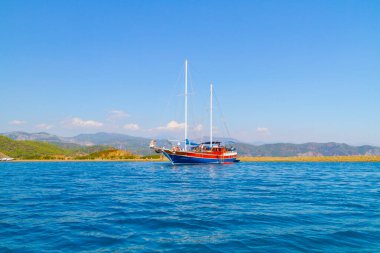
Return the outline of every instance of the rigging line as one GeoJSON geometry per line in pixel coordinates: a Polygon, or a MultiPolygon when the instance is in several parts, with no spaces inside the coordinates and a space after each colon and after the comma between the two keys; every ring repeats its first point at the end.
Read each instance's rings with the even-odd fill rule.
{"type": "MultiPolygon", "coordinates": [[[[202,108],[201,112],[206,112],[203,114],[197,114],[200,116],[201,120],[200,124],[208,125],[206,124],[208,123],[204,124],[206,121],[206,117],[208,120],[209,116],[209,113],[208,115],[210,108],[208,103],[207,105],[208,97],[206,99],[202,96],[200,107],[202,108]]],[[[202,73],[197,71],[196,69],[192,69],[192,74],[196,74],[196,76],[201,77],[202,77],[202,73]]],[[[206,132],[207,131],[205,127],[202,132],[203,134],[201,138],[203,139],[204,138],[208,139],[206,132]]],[[[229,134],[229,130],[226,123],[224,121],[224,130],[226,130],[222,132],[227,132],[228,136],[229,134]]],[[[219,106],[221,109],[220,105],[219,106]]]]}
{"type": "Polygon", "coordinates": [[[205,120],[209,118],[208,112],[209,112],[208,98],[206,99],[202,93],[199,93],[199,90],[203,90],[204,86],[200,87],[196,85],[196,84],[200,83],[192,80],[195,80],[194,76],[198,78],[203,75],[200,71],[199,73],[196,68],[192,68],[191,70],[191,74],[190,78],[191,78],[193,85],[191,87],[194,93],[196,93],[199,96],[197,100],[198,109],[197,112],[199,112],[195,115],[199,116],[196,118],[198,125],[202,125],[202,130],[198,131],[198,134],[202,143],[205,137],[207,140],[206,133],[207,129],[203,126],[207,125],[207,120],[205,120]],[[197,91],[194,89],[198,88],[198,94],[197,91]]]}
{"type": "Polygon", "coordinates": [[[215,92],[214,90],[213,94],[214,92],[214,96],[217,103],[218,109],[219,107],[219,113],[220,111],[222,121],[226,131],[229,138],[231,138],[230,132],[226,122],[225,119],[224,114],[221,107],[218,97],[215,92]]]}
{"type": "MultiPolygon", "coordinates": [[[[188,88],[190,88],[190,93],[187,94],[191,95],[189,94],[194,95],[194,85],[192,77],[192,70],[189,65],[191,65],[192,64],[188,64],[188,88]]],[[[190,102],[188,108],[190,113],[190,119],[194,119],[194,110],[192,101],[194,101],[194,99],[189,99],[190,102]]],[[[192,130],[191,127],[190,130],[192,130]]]]}
{"type": "Polygon", "coordinates": [[[174,100],[173,98],[175,97],[174,94],[174,93],[176,89],[179,85],[180,80],[183,76],[183,71],[182,66],[178,73],[177,78],[174,84],[174,85],[171,86],[171,92],[172,90],[171,94],[172,93],[170,97],[167,101],[165,108],[165,112],[166,110],[169,106],[170,102],[172,102],[171,99],[174,100]]]}
{"type": "MultiPolygon", "coordinates": [[[[199,117],[195,117],[200,115],[197,114],[193,112],[195,111],[194,106],[198,103],[194,102],[197,101],[193,95],[192,99],[189,99],[189,111],[190,121],[193,123],[188,125],[191,127],[189,128],[191,135],[189,136],[193,136],[192,139],[194,139],[194,137],[198,137],[200,131],[202,134],[202,130],[197,132],[195,128],[199,125],[201,125],[202,122],[199,121],[199,117]]],[[[190,68],[190,64],[189,63],[188,74],[188,88],[190,88],[190,93],[187,94],[192,95],[197,94],[195,89],[196,85],[196,82],[194,81],[193,74],[193,68],[190,68]]]]}
{"type": "Polygon", "coordinates": [[[194,125],[195,127],[200,126],[202,127],[198,130],[196,130],[194,129],[195,134],[193,135],[195,136],[201,141],[199,142],[203,142],[203,140],[205,137],[205,130],[204,125],[205,127],[206,118],[208,110],[202,106],[200,110],[199,111],[201,112],[196,115],[198,116],[196,121],[194,125]]]}
{"type": "Polygon", "coordinates": [[[171,92],[169,92],[169,97],[170,98],[166,99],[165,107],[164,105],[163,110],[165,115],[169,115],[169,108],[171,108],[170,111],[170,115],[172,115],[172,118],[168,120],[178,119],[180,118],[180,114],[178,110],[173,110],[173,108],[178,108],[176,98],[177,97],[175,94],[177,90],[177,86],[178,88],[180,85],[180,80],[183,79],[184,75],[183,71],[183,67],[181,66],[178,72],[178,74],[175,82],[170,87],[171,92]],[[172,105],[176,104],[175,105],[175,106],[172,105]]]}
{"type": "Polygon", "coordinates": [[[188,87],[190,88],[190,94],[195,94],[194,89],[195,84],[194,83],[196,82],[193,82],[193,74],[192,76],[193,69],[189,67],[193,67],[189,65],[191,65],[192,64],[188,64],[188,85],[189,83],[188,87]]]}

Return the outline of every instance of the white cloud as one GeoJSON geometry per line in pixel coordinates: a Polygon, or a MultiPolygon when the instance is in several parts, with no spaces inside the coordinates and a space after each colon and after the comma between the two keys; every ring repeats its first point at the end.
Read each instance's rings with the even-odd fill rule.
{"type": "Polygon", "coordinates": [[[121,110],[113,110],[109,112],[108,119],[111,120],[119,120],[123,119],[127,117],[130,117],[128,116],[130,115],[125,112],[121,110]]]}
{"type": "Polygon", "coordinates": [[[262,133],[269,133],[269,129],[265,127],[258,127],[256,130],[257,132],[262,133]]]}
{"type": "Polygon", "coordinates": [[[130,123],[123,126],[123,128],[127,130],[131,130],[135,131],[140,129],[139,125],[134,123],[130,123]]]}
{"type": "Polygon", "coordinates": [[[52,128],[52,125],[47,124],[43,123],[36,125],[35,127],[42,130],[48,130],[52,128]]]}
{"type": "Polygon", "coordinates": [[[13,120],[8,123],[11,125],[22,125],[26,123],[25,121],[19,120],[13,120]]]}
{"type": "Polygon", "coordinates": [[[78,117],[73,117],[63,122],[63,124],[65,127],[72,128],[99,128],[103,126],[104,124],[101,122],[96,121],[92,120],[84,120],[78,117]]]}
{"type": "Polygon", "coordinates": [[[179,123],[173,120],[171,121],[165,126],[161,126],[156,129],[161,130],[167,130],[171,131],[175,130],[184,129],[185,127],[185,123],[179,123]]]}
{"type": "Polygon", "coordinates": [[[199,124],[193,128],[195,129],[193,130],[198,131],[202,131],[203,129],[203,125],[201,124],[199,124]]]}

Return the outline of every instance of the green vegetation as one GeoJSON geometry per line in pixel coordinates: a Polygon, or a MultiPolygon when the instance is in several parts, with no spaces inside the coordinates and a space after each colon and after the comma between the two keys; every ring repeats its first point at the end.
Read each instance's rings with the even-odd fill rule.
{"type": "Polygon", "coordinates": [[[105,150],[92,153],[88,155],[75,157],[77,158],[75,159],[82,160],[115,160],[134,159],[139,159],[140,157],[132,153],[127,151],[114,149],[109,149],[111,150],[105,150]]]}
{"type": "MultiPolygon", "coordinates": [[[[72,151],[83,155],[93,153],[104,150],[115,149],[127,150],[135,154],[146,156],[147,159],[155,155],[149,147],[150,139],[140,137],[136,137],[122,134],[110,133],[81,134],[73,137],[62,137],[43,132],[37,133],[14,132],[0,134],[15,140],[31,140],[47,142],[55,145],[64,149],[68,149],[72,151]]],[[[306,143],[302,144],[282,143],[255,145],[244,143],[234,140],[233,146],[237,148],[239,156],[260,157],[286,157],[309,156],[356,156],[360,155],[369,156],[380,156],[380,147],[366,145],[360,146],[352,146],[342,143],[336,143],[332,142],[326,143],[306,143]]],[[[157,139],[157,145],[169,147],[171,144],[163,139],[157,139]]],[[[225,141],[229,141],[227,138],[225,141]]]]}
{"type": "Polygon", "coordinates": [[[62,159],[66,156],[70,156],[74,153],[70,150],[64,149],[52,144],[44,142],[34,141],[16,141],[4,136],[0,136],[0,152],[8,156],[19,159],[62,159]]]}
{"type": "MultiPolygon", "coordinates": [[[[31,134],[14,132],[7,135],[12,138],[0,135],[0,157],[12,157],[18,160],[130,160],[155,160],[159,161],[166,158],[149,150],[149,140],[138,137],[133,137],[117,134],[113,134],[101,133],[89,135],[80,135],[74,138],[67,138],[50,135],[46,133],[41,133],[31,134]],[[22,139],[30,139],[28,140],[16,140],[11,138],[22,139]],[[127,149],[130,151],[124,151],[119,149],[127,149]]],[[[303,161],[307,162],[332,161],[352,162],[359,161],[380,161],[380,148],[372,146],[350,146],[346,144],[338,143],[316,143],[294,144],[285,143],[267,144],[257,146],[243,143],[236,143],[236,145],[241,161],[303,161]]],[[[166,145],[163,141],[160,145],[166,145]]]]}
{"type": "Polygon", "coordinates": [[[51,142],[51,144],[53,144],[61,148],[69,150],[74,153],[78,155],[84,155],[93,153],[105,150],[114,149],[113,147],[105,145],[99,145],[85,146],[73,143],[51,142]]]}
{"type": "Polygon", "coordinates": [[[142,156],[141,159],[161,159],[164,157],[160,154],[154,154],[150,155],[142,156]]]}
{"type": "Polygon", "coordinates": [[[13,140],[7,137],[0,135],[0,153],[2,158],[8,156],[20,160],[70,160],[74,159],[83,160],[103,160],[138,159],[141,157],[128,151],[119,150],[105,146],[98,145],[92,146],[82,146],[75,144],[54,144],[40,141],[18,140],[13,140]]]}

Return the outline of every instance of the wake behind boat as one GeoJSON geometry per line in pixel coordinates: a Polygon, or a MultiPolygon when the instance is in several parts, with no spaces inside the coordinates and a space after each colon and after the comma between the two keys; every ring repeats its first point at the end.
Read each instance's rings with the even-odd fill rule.
{"type": "Polygon", "coordinates": [[[182,148],[180,144],[174,145],[170,148],[158,147],[155,140],[152,140],[150,144],[150,148],[155,150],[155,152],[164,154],[173,164],[209,164],[222,164],[238,162],[237,157],[237,150],[233,147],[228,147],[217,141],[213,141],[213,86],[211,82],[210,87],[210,141],[201,143],[199,144],[189,141],[188,136],[188,121],[187,112],[188,82],[187,77],[188,67],[188,63],[186,59],[185,64],[185,136],[184,147],[182,148]]]}

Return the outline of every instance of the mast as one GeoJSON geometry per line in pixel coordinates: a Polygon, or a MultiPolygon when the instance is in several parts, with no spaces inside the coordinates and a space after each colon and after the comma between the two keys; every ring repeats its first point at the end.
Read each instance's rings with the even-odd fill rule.
{"type": "Polygon", "coordinates": [[[211,81],[210,88],[210,147],[212,148],[213,144],[212,146],[213,136],[213,85],[211,81]]]}
{"type": "Polygon", "coordinates": [[[186,152],[187,151],[187,147],[188,131],[188,125],[187,127],[188,121],[187,123],[188,119],[187,111],[188,109],[188,90],[188,62],[186,58],[185,63],[185,144],[184,148],[186,152]]]}

